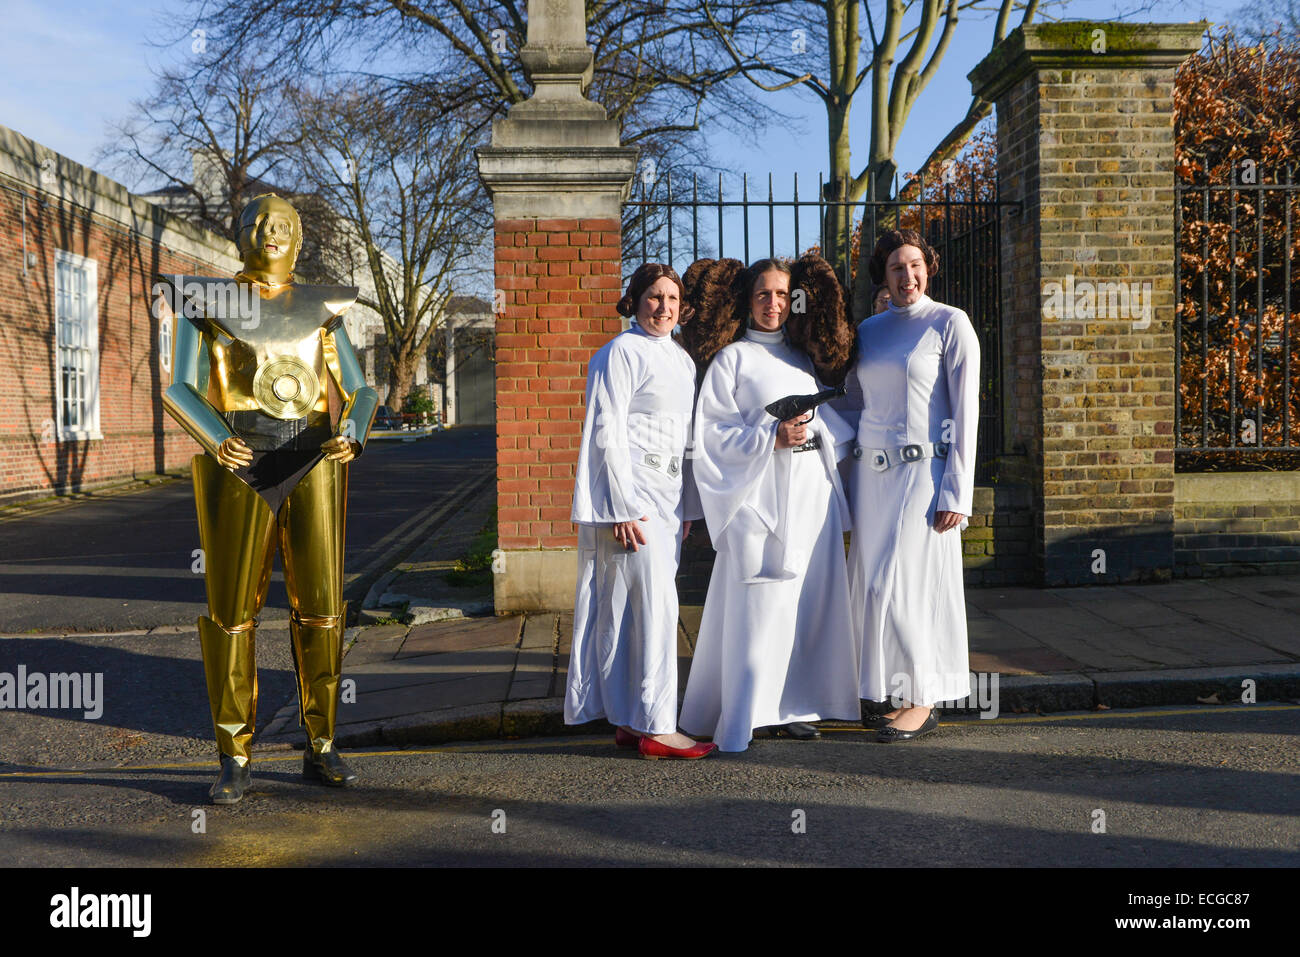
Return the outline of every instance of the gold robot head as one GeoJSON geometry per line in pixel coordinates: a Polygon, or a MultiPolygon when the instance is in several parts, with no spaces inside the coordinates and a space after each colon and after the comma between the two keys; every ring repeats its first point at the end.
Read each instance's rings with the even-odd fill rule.
{"type": "Polygon", "coordinates": [[[266,193],[253,198],[241,212],[238,223],[237,244],[244,266],[244,272],[255,278],[276,284],[292,281],[292,272],[302,245],[302,229],[299,214],[290,203],[273,193],[266,193]]]}

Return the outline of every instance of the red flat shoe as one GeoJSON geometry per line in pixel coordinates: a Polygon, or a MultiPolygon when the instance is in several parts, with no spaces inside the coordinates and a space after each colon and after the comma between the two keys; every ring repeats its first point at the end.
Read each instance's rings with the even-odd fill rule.
{"type": "Polygon", "coordinates": [[[665,759],[674,759],[691,760],[703,758],[717,749],[717,745],[712,742],[696,742],[692,747],[681,749],[671,747],[656,741],[647,736],[639,739],[639,752],[643,758],[652,760],[665,759]]]}
{"type": "Polygon", "coordinates": [[[641,737],[637,735],[624,731],[622,727],[616,727],[615,742],[617,747],[625,749],[632,749],[637,748],[641,737]]]}

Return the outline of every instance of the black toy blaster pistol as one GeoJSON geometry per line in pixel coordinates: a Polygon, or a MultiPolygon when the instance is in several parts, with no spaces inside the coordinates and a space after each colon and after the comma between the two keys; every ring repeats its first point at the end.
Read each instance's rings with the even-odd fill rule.
{"type": "Polygon", "coordinates": [[[843,387],[838,387],[813,394],[801,395],[790,395],[774,401],[765,407],[766,411],[780,421],[785,421],[800,416],[833,399],[845,395],[847,390],[843,387]]]}

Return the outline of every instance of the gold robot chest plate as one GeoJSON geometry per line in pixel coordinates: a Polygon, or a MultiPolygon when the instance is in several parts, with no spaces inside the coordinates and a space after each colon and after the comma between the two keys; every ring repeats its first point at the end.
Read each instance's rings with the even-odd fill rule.
{"type": "Polygon", "coordinates": [[[355,298],[356,290],[350,287],[296,285],[265,295],[248,296],[250,285],[239,282],[239,297],[220,290],[197,289],[187,282],[186,295],[208,321],[212,367],[209,393],[221,411],[259,410],[277,419],[296,420],[313,410],[327,411],[325,337],[325,326],[355,298]]]}

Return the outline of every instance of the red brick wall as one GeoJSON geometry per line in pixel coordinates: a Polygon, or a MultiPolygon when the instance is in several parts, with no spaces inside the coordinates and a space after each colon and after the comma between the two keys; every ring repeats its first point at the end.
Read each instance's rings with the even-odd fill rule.
{"type": "Polygon", "coordinates": [[[504,296],[504,310],[496,316],[498,543],[503,550],[576,547],[576,533],[569,519],[575,470],[582,426],[587,365],[591,355],[624,327],[615,307],[621,295],[620,223],[616,220],[521,219],[497,221],[495,235],[495,286],[504,296]]]}
{"type": "Polygon", "coordinates": [[[9,266],[0,272],[0,374],[7,400],[0,404],[0,496],[21,492],[60,491],[184,466],[199,447],[162,411],[161,390],[171,379],[160,367],[157,351],[158,321],[152,316],[150,291],[155,272],[220,275],[225,269],[174,252],[75,206],[48,198],[44,209],[33,199],[27,199],[27,251],[36,255],[36,262],[23,277],[22,196],[0,191],[0,260],[9,266]],[[58,249],[96,260],[99,329],[99,422],[103,440],[57,442],[52,424],[57,420],[55,383],[54,264],[58,249]]]}

